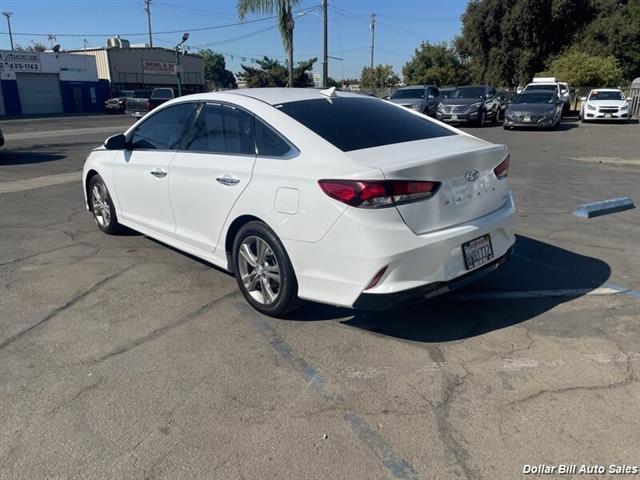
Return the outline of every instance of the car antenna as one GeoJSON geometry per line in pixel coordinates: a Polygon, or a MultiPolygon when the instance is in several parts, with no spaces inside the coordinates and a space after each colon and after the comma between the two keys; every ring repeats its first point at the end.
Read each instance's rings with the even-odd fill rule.
{"type": "Polygon", "coordinates": [[[337,98],[336,89],[336,87],[334,86],[320,91],[321,94],[329,98],[337,98]]]}

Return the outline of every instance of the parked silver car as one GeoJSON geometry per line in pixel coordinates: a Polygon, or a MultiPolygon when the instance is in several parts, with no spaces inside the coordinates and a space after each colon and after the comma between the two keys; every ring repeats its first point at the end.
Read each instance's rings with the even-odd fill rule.
{"type": "Polygon", "coordinates": [[[387,100],[391,102],[420,112],[431,117],[435,117],[440,98],[440,93],[437,87],[433,86],[407,86],[397,90],[387,100]]]}

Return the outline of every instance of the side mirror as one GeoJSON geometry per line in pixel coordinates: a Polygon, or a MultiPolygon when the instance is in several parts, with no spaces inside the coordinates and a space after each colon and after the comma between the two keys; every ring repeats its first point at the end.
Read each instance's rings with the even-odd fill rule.
{"type": "Polygon", "coordinates": [[[106,139],[104,145],[107,150],[123,150],[128,149],[128,146],[126,136],[123,134],[117,134],[106,139]]]}
{"type": "Polygon", "coordinates": [[[583,96],[584,97],[580,97],[579,100],[583,102],[587,100],[587,98],[583,96]]]}
{"type": "Polygon", "coordinates": [[[626,100],[628,101],[632,101],[632,97],[627,97],[626,100]]]}

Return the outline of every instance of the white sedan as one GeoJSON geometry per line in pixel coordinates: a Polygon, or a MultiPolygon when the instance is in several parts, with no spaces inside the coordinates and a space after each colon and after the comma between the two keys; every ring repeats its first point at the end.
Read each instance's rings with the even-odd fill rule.
{"type": "Polygon", "coordinates": [[[486,142],[405,108],[363,95],[308,89],[246,89],[186,96],[167,102],[140,120],[125,133],[111,137],[91,153],[84,164],[83,185],[88,208],[101,231],[114,234],[124,225],[234,273],[243,296],[255,309],[273,316],[285,315],[304,299],[341,306],[365,309],[388,308],[450,291],[493,271],[507,259],[514,245],[515,209],[508,182],[509,156],[505,146],[486,142]]]}
{"type": "Polygon", "coordinates": [[[595,89],[590,91],[588,97],[581,97],[582,103],[580,114],[580,120],[583,122],[597,120],[616,120],[629,121],[629,105],[628,100],[620,89],[595,89]]]}

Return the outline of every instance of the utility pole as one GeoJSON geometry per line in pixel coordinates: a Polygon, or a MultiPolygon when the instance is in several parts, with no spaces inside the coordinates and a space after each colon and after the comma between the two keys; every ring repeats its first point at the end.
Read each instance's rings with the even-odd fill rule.
{"type": "Polygon", "coordinates": [[[14,46],[13,42],[11,26],[10,19],[13,13],[8,11],[5,11],[1,13],[7,18],[8,28],[10,43],[11,50],[14,50],[14,46]]]}
{"type": "Polygon", "coordinates": [[[374,66],[374,59],[375,37],[375,32],[376,14],[374,13],[370,15],[370,28],[372,33],[371,40],[371,57],[370,66],[372,70],[374,66]]]}
{"type": "Polygon", "coordinates": [[[147,13],[148,27],[149,43],[149,47],[153,47],[152,33],[151,24],[151,0],[144,0],[145,4],[145,12],[147,13]]]}
{"type": "Polygon", "coordinates": [[[323,18],[324,33],[323,36],[323,62],[322,83],[323,87],[327,89],[328,83],[328,0],[322,0],[323,18]]]}

